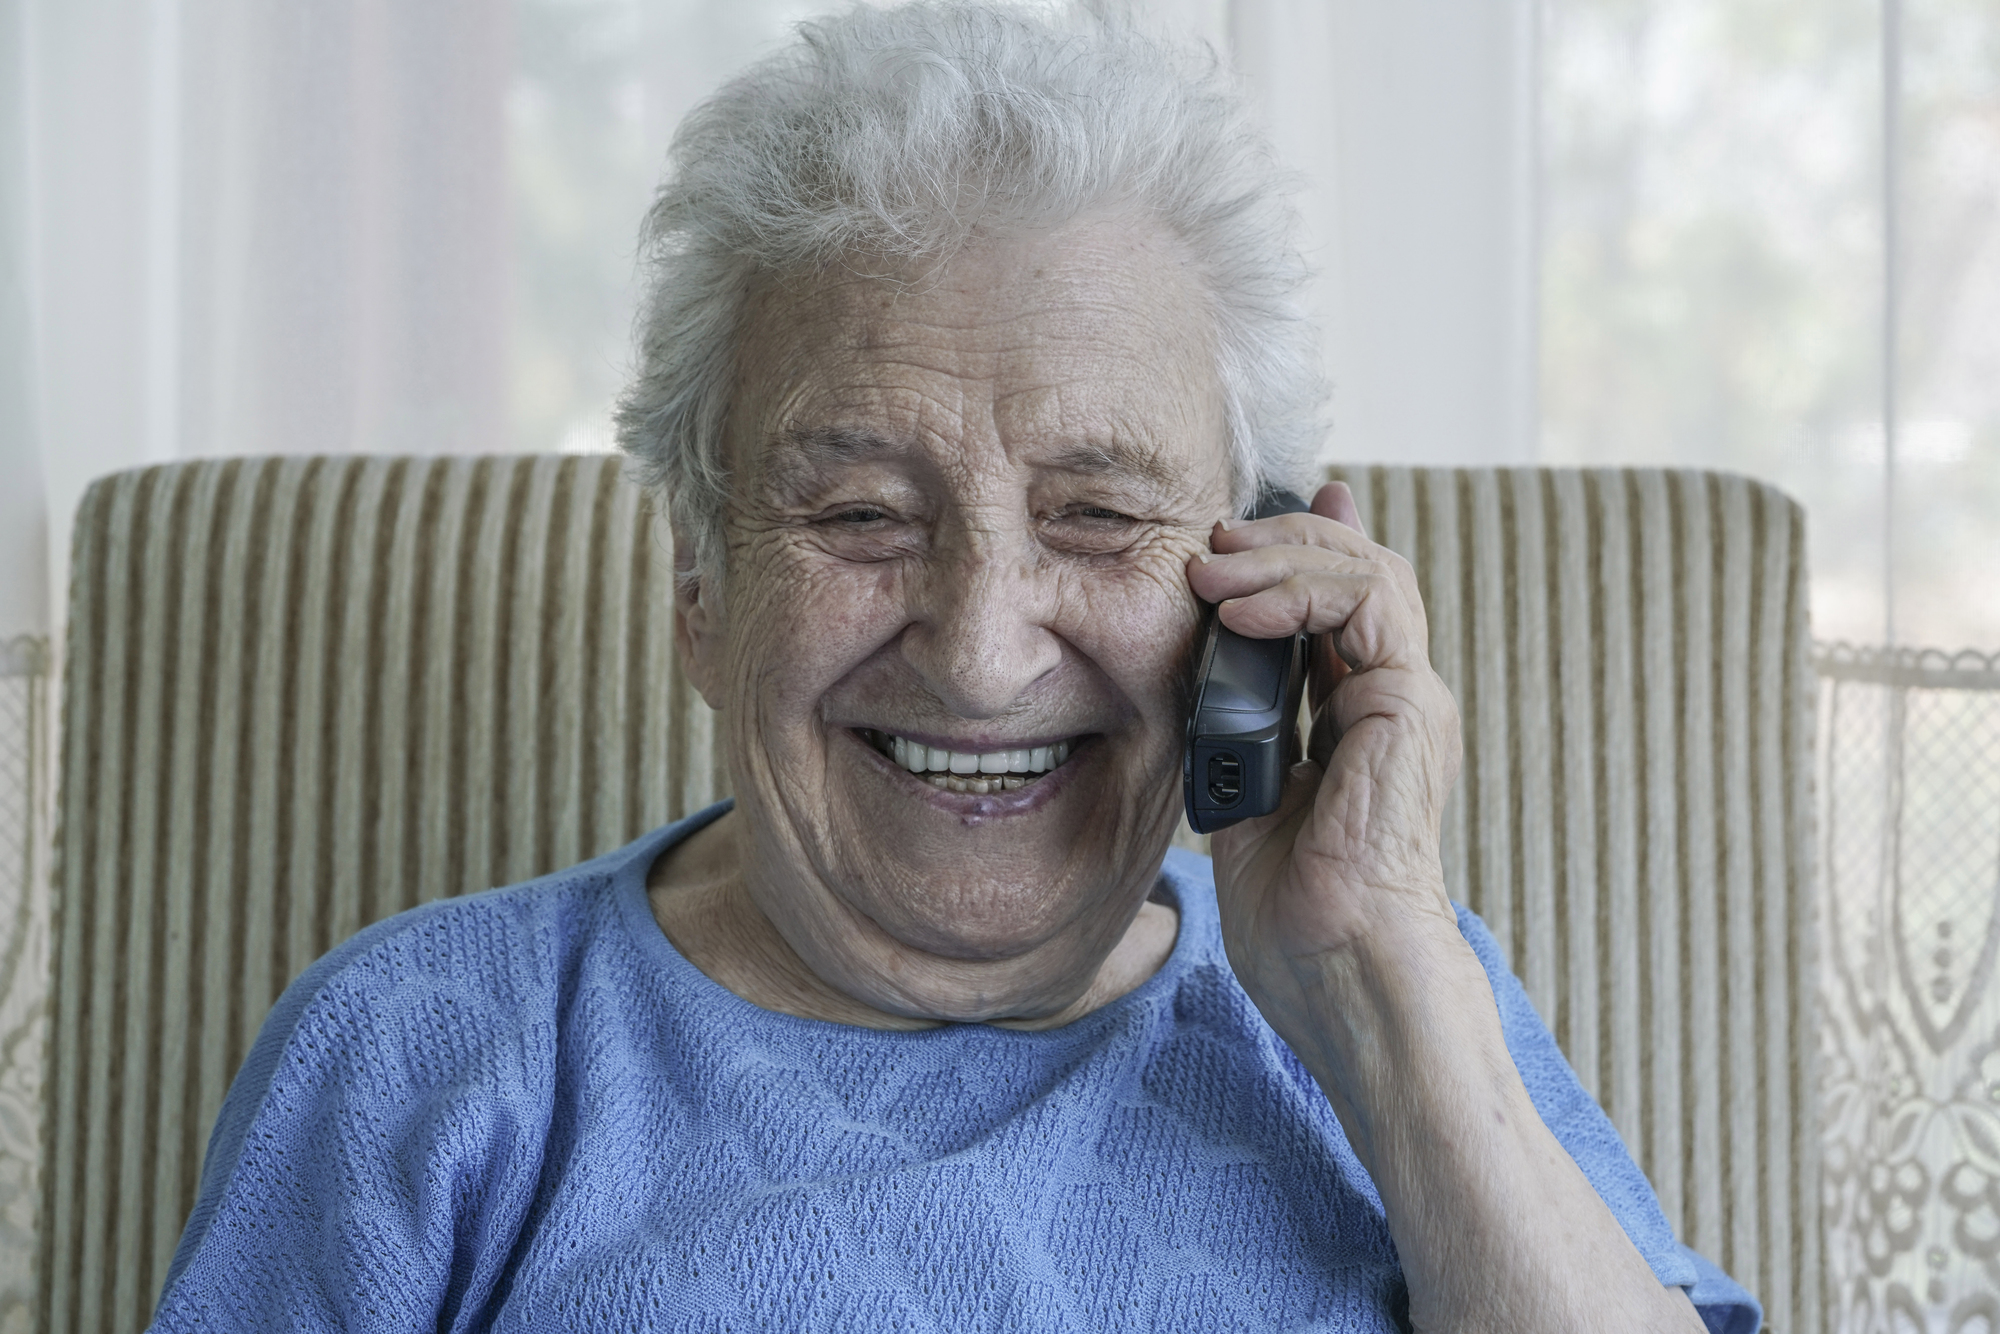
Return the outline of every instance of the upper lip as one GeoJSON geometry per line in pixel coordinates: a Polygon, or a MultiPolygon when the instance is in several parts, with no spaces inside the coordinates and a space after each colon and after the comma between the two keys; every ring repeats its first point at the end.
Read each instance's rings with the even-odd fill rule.
{"type": "Polygon", "coordinates": [[[995,751],[1039,748],[1066,742],[1073,744],[1089,734],[1082,732],[1054,733],[1024,738],[998,737],[952,738],[917,730],[908,730],[876,724],[857,724],[852,730],[876,732],[938,749],[963,753],[986,753],[995,751]]]}

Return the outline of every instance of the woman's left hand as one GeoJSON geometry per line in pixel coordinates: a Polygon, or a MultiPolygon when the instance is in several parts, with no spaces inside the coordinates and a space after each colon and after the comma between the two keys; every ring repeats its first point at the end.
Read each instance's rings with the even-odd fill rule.
{"type": "Polygon", "coordinates": [[[1211,557],[1190,564],[1190,581],[1230,628],[1254,638],[1313,632],[1313,735],[1273,814],[1219,831],[1211,838],[1224,941],[1238,980],[1323,1089],[1380,1193],[1408,1286],[1414,1330],[1697,1331],[1701,1321],[1682,1291],[1660,1284],[1573,1159],[1542,1122],[1508,1051],[1488,978],[1458,928],[1440,867],[1441,816],[1461,758],[1456,702],[1429,663],[1427,620],[1409,563],[1364,536],[1350,491],[1338,482],[1319,489],[1310,512],[1217,527],[1211,557]]]}
{"type": "Polygon", "coordinates": [[[1314,721],[1306,759],[1292,769],[1278,811],[1219,831],[1210,840],[1231,965],[1280,1032],[1305,1019],[1300,994],[1326,956],[1362,944],[1457,931],[1438,858],[1443,808],[1459,769],[1460,747],[1456,702],[1429,662],[1427,623],[1413,569],[1404,558],[1366,538],[1349,487],[1336,481],[1319,488],[1309,512],[1219,525],[1211,538],[1214,555],[1190,564],[1190,581],[1197,595],[1216,603],[1223,625],[1249,637],[1269,638],[1304,630],[1314,635],[1309,697],[1314,721]]]}

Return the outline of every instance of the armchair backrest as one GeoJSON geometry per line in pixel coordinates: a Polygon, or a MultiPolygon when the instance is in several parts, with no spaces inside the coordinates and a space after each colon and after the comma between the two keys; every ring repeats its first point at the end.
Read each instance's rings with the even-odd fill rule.
{"type": "MultiPolygon", "coordinates": [[[[84,498],[76,527],[66,672],[51,1038],[47,1076],[39,1325],[52,1332],[137,1329],[149,1317],[196,1188],[202,1150],[226,1088],[276,995],[310,961],[361,926],[420,902],[526,878],[610,848],[710,800],[725,787],[710,745],[713,721],[674,664],[666,533],[608,457],[230,459],[162,465],[103,479],[84,498]]],[[[1434,657],[1464,709],[1468,761],[1446,834],[1453,893],[1486,915],[1571,1058],[1627,1138],[1683,1234],[1763,1296],[1774,1329],[1816,1328],[1819,1299],[1818,1175],[1811,1107],[1808,688],[1800,511],[1771,488],[1711,473],[1348,469],[1374,535],[1416,561],[1430,610],[1434,657]]]]}
{"type": "Polygon", "coordinates": [[[1813,703],[1803,509],[1777,489],[1732,474],[1644,469],[1333,469],[1353,486],[1370,535],[1414,561],[1429,614],[1432,660],[1460,702],[1466,762],[1446,822],[1444,855],[1452,893],[1484,916],[1584,1084],[1594,1093],[1649,1176],[1680,1235],[1759,1295],[1770,1331],[1819,1331],[1822,1315],[1811,841],[1813,703]]]}

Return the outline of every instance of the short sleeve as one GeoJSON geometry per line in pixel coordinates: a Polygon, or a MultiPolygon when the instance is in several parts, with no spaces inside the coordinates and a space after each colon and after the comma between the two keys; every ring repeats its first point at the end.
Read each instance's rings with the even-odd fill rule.
{"type": "Polygon", "coordinates": [[[1678,1243],[1653,1190],[1598,1104],[1584,1089],[1505,960],[1485,922],[1467,908],[1455,905],[1460,929],[1486,971],[1494,993],[1508,1049],[1545,1124],[1576,1161],[1662,1284],[1686,1288],[1709,1330],[1724,1334],[1753,1334],[1761,1327],[1761,1309],[1754,1297],[1709,1261],[1678,1243]]]}

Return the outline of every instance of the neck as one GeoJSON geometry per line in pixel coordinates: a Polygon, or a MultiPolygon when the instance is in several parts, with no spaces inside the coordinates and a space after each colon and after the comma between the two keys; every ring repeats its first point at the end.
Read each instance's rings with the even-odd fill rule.
{"type": "Polygon", "coordinates": [[[1061,1027],[1128,993],[1156,972],[1171,952],[1179,924],[1174,908],[1151,900],[1139,903],[1122,935],[1102,957],[1072,959],[1059,940],[1015,958],[988,961],[945,957],[897,941],[869,923],[855,923],[844,948],[831,948],[817,969],[808,963],[762,909],[751,890],[742,848],[742,816],[733,810],[663,853],[649,872],[648,893],[655,920],[674,947],[713,982],[758,1007],[798,1017],[886,1030],[915,1030],[971,1020],[1030,1030],[1061,1027]]]}

